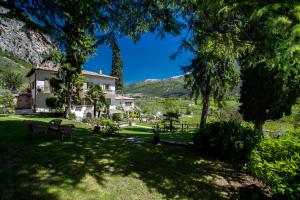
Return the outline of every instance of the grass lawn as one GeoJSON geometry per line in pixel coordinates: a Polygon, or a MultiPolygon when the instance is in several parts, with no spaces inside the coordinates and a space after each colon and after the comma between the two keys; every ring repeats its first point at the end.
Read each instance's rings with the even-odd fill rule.
{"type": "MultiPolygon", "coordinates": [[[[26,137],[27,128],[25,120],[33,120],[47,122],[53,118],[46,118],[18,116],[0,117],[0,199],[37,199],[64,200],[135,199],[239,199],[251,199],[251,195],[262,195],[258,182],[240,172],[229,164],[202,157],[185,148],[165,145],[154,146],[150,144],[132,144],[121,138],[105,138],[98,135],[89,135],[90,127],[77,123],[75,133],[72,141],[46,138],[41,137],[35,138],[26,137]]],[[[64,123],[70,123],[67,119],[64,123]]]]}
{"type": "MultiPolygon", "coordinates": [[[[120,131],[121,134],[124,134],[130,136],[134,136],[141,140],[152,140],[153,136],[153,131],[150,129],[145,128],[141,127],[130,126],[126,127],[122,127],[120,131]]],[[[163,132],[160,134],[160,138],[163,140],[169,140],[185,142],[192,142],[192,133],[181,133],[180,131],[178,132],[171,133],[169,132],[163,132]]]]}

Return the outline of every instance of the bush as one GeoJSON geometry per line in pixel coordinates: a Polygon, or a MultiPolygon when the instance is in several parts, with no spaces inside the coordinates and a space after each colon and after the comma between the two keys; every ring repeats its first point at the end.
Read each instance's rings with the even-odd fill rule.
{"type": "Polygon", "coordinates": [[[104,134],[110,134],[114,133],[119,130],[119,127],[117,123],[113,121],[102,117],[102,118],[99,119],[99,124],[105,128],[102,129],[104,134]]]}
{"type": "Polygon", "coordinates": [[[62,107],[61,100],[58,96],[53,96],[46,98],[46,103],[47,107],[49,107],[51,109],[60,109],[62,107]]]}
{"type": "Polygon", "coordinates": [[[14,113],[15,107],[16,105],[14,100],[14,96],[9,92],[5,92],[1,94],[0,95],[0,114],[7,114],[14,113]]]}
{"type": "Polygon", "coordinates": [[[124,118],[123,114],[121,113],[114,113],[112,116],[113,121],[122,121],[124,118]]]}
{"type": "Polygon", "coordinates": [[[88,118],[85,118],[81,121],[84,123],[90,124],[90,125],[94,126],[98,125],[99,122],[97,118],[92,118],[86,117],[88,118]]]}
{"type": "Polygon", "coordinates": [[[245,161],[249,158],[251,152],[257,145],[261,139],[261,135],[252,129],[248,127],[244,127],[237,123],[229,121],[230,122],[219,122],[207,124],[205,128],[197,130],[193,137],[193,141],[198,150],[205,151],[217,156],[228,159],[236,160],[245,161]]]}
{"type": "Polygon", "coordinates": [[[270,138],[270,137],[263,139],[256,149],[251,153],[250,160],[246,165],[245,168],[249,173],[267,183],[271,187],[274,194],[284,195],[289,199],[300,199],[300,132],[296,133],[288,133],[278,138],[270,138]]]}
{"type": "Polygon", "coordinates": [[[71,120],[76,120],[76,115],[72,113],[70,115],[69,113],[68,119],[71,120]]]}
{"type": "Polygon", "coordinates": [[[192,112],[191,108],[187,107],[189,108],[186,108],[185,114],[187,115],[191,115],[192,113],[192,112]]]}

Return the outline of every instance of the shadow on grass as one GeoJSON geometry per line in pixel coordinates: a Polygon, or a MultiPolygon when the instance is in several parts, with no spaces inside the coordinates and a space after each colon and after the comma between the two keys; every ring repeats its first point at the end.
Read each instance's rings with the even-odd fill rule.
{"type": "MultiPolygon", "coordinates": [[[[138,139],[147,140],[151,140],[153,137],[153,133],[152,129],[150,129],[139,127],[122,127],[122,129],[121,133],[126,135],[129,136],[134,136],[140,138],[138,139]]],[[[182,132],[164,132],[160,133],[160,138],[163,140],[168,140],[184,142],[192,142],[193,133],[189,133],[185,132],[181,133],[182,132]]]]}
{"type": "MultiPolygon", "coordinates": [[[[239,183],[244,181],[240,174],[224,164],[213,161],[204,160],[183,148],[159,146],[153,146],[149,144],[139,145],[130,144],[127,142],[118,138],[102,138],[99,136],[91,136],[87,133],[87,129],[80,128],[76,128],[73,141],[47,140],[15,140],[4,142],[0,142],[0,199],[48,199],[52,200],[59,199],[59,195],[51,190],[52,187],[68,190],[68,188],[73,188],[70,192],[79,188],[80,184],[87,175],[93,177],[96,181],[97,185],[104,186],[107,182],[109,176],[116,176],[140,179],[146,186],[150,193],[154,191],[160,194],[166,199],[222,199],[234,197],[238,193],[231,187],[227,187],[214,181],[219,177],[223,177],[224,181],[229,182],[233,181],[239,183]]],[[[12,120],[0,121],[0,131],[6,131],[2,136],[13,134],[17,132],[11,132],[10,128],[14,127],[19,132],[18,137],[23,138],[26,134],[26,126],[24,121],[12,120]]],[[[141,196],[144,200],[149,198],[141,196]]],[[[85,194],[90,192],[88,189],[85,194]]],[[[129,194],[133,193],[129,190],[129,194]]]]}

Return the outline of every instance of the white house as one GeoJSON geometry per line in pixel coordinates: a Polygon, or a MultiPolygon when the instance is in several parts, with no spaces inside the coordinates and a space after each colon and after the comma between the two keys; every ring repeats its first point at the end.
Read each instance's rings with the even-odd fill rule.
{"type": "MultiPolygon", "coordinates": [[[[31,109],[35,112],[48,112],[50,111],[46,104],[46,98],[52,95],[50,80],[53,76],[58,70],[57,68],[44,66],[42,67],[36,66],[38,67],[33,68],[27,73],[26,77],[28,77],[30,82],[31,98],[31,109]]],[[[86,82],[83,87],[83,92],[87,92],[89,85],[96,84],[101,86],[105,94],[107,99],[110,104],[110,113],[120,112],[120,110],[127,112],[132,110],[134,107],[134,99],[122,95],[116,94],[115,85],[115,80],[118,78],[107,75],[104,75],[101,70],[97,73],[90,71],[82,70],[82,74],[86,77],[86,82]]],[[[88,113],[93,113],[93,106],[86,104],[86,101],[83,101],[82,105],[76,105],[72,108],[72,112],[79,118],[85,118],[88,113]]]]}

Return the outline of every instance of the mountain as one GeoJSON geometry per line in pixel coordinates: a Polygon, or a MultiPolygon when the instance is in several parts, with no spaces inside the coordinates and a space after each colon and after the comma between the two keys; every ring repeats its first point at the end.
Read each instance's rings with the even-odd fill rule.
{"type": "Polygon", "coordinates": [[[149,79],[131,84],[125,85],[124,92],[124,93],[131,94],[141,94],[141,93],[147,96],[168,97],[185,97],[189,95],[189,90],[184,88],[184,80],[183,75],[182,75],[164,79],[149,79]]]}
{"type": "MultiPolygon", "coordinates": [[[[23,22],[19,20],[12,18],[5,18],[1,15],[0,20],[0,43],[1,57],[0,64],[2,68],[6,67],[15,66],[18,68],[13,62],[19,59],[35,65],[40,64],[43,59],[44,54],[55,48],[48,36],[40,32],[29,27],[23,22]],[[14,57],[16,59],[10,59],[10,57],[14,57]]],[[[9,11],[0,5],[0,14],[6,14],[9,11]]]]}

